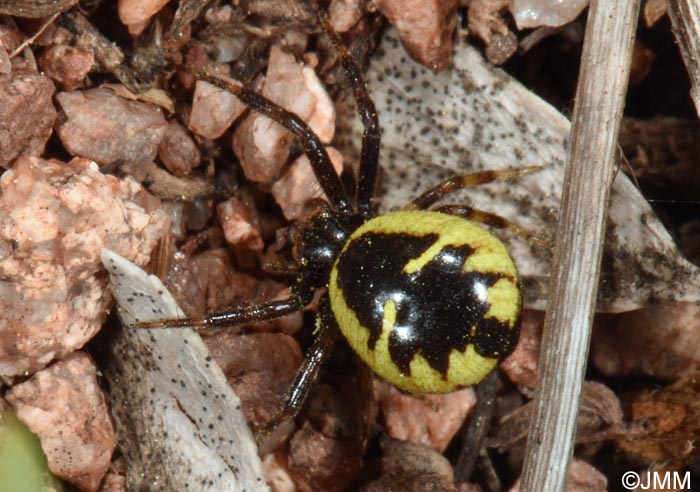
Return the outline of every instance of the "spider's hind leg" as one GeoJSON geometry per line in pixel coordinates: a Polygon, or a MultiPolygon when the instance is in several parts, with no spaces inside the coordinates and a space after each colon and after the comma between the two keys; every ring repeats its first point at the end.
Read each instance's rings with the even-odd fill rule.
{"type": "MultiPolygon", "coordinates": [[[[448,178],[422,194],[407,204],[404,208],[410,210],[421,210],[426,209],[449,194],[461,189],[468,188],[499,180],[504,180],[516,178],[537,172],[542,169],[539,165],[526,167],[500,170],[490,170],[455,176],[448,178]]],[[[444,205],[433,209],[436,211],[457,216],[495,228],[507,230],[538,246],[546,247],[548,245],[546,241],[531,231],[516,224],[498,215],[483,211],[467,205],[461,204],[457,205],[444,205]]]]}
{"type": "Polygon", "coordinates": [[[535,233],[508,220],[498,215],[482,211],[466,205],[445,205],[435,209],[435,211],[457,216],[495,228],[507,230],[521,237],[530,243],[543,247],[549,246],[546,241],[535,233]]]}
{"type": "Polygon", "coordinates": [[[286,419],[295,417],[301,409],[309,394],[320,368],[329,356],[338,337],[339,331],[334,317],[331,311],[328,295],[326,294],[320,299],[320,304],[313,344],[307,353],[285,397],[282,409],[273,419],[256,430],[255,435],[256,441],[260,447],[286,419]]]}
{"type": "Polygon", "coordinates": [[[441,182],[407,204],[404,209],[426,209],[447,195],[461,189],[473,187],[495,181],[501,180],[506,180],[520,177],[540,171],[543,167],[537,166],[526,167],[498,170],[489,170],[454,176],[441,182]]]}

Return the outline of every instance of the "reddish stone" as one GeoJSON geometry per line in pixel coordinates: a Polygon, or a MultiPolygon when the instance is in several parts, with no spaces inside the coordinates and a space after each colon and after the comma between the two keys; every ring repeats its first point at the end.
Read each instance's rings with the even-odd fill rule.
{"type": "Polygon", "coordinates": [[[510,380],[519,385],[527,388],[534,389],[536,385],[537,377],[537,369],[541,345],[543,323],[544,321],[544,312],[539,311],[523,310],[520,332],[520,337],[515,349],[511,355],[502,362],[500,366],[510,380]]]}
{"type": "Polygon", "coordinates": [[[384,417],[387,434],[394,438],[409,441],[431,447],[442,452],[462,426],[466,418],[472,410],[476,403],[476,396],[473,388],[467,388],[453,393],[415,396],[402,392],[385,382],[375,380],[375,391],[380,409],[384,417]]]}
{"type": "Polygon", "coordinates": [[[111,456],[115,447],[115,434],[103,394],[97,380],[95,367],[87,355],[77,351],[59,362],[37,373],[30,379],[11,388],[5,397],[12,406],[19,420],[26,424],[39,438],[51,472],[85,491],[96,491],[111,462],[111,456]]]}
{"type": "MultiPolygon", "coordinates": [[[[452,467],[447,459],[431,447],[405,441],[382,437],[381,444],[384,451],[381,462],[381,474],[379,478],[360,490],[363,492],[391,492],[395,491],[410,492],[458,492],[453,483],[454,479],[452,467]]],[[[459,488],[460,492],[473,489],[470,483],[469,488],[459,488]]]]}
{"type": "Polygon", "coordinates": [[[221,136],[236,119],[242,114],[247,107],[232,94],[204,81],[197,81],[193,98],[192,109],[189,118],[188,126],[190,130],[207,139],[215,139],[221,136]]]}
{"type": "Polygon", "coordinates": [[[92,90],[59,93],[56,98],[63,111],[56,130],[64,146],[71,154],[91,159],[102,165],[118,163],[142,164],[152,162],[155,157],[160,143],[166,131],[167,123],[160,109],[151,104],[123,99],[104,89],[90,89],[92,90]]]}
{"type": "Polygon", "coordinates": [[[158,148],[158,156],[168,170],[176,176],[181,177],[187,176],[190,172],[200,164],[201,156],[199,149],[182,125],[174,119],[170,119],[165,134],[158,148]]]}
{"type": "Polygon", "coordinates": [[[291,474],[299,491],[304,492],[312,492],[320,490],[331,492],[343,492],[361,468],[361,454],[355,443],[332,438],[317,431],[307,420],[290,441],[290,450],[289,465],[291,474]]]}
{"type": "Polygon", "coordinates": [[[269,453],[263,457],[263,469],[266,481],[272,492],[296,492],[296,487],[287,469],[286,462],[286,456],[281,453],[269,453]]]}
{"type": "Polygon", "coordinates": [[[81,347],[96,333],[104,322],[110,301],[100,256],[101,248],[106,247],[141,265],[147,264],[158,239],[168,227],[167,217],[159,207],[161,202],[147,193],[131,178],[120,180],[113,176],[101,174],[96,163],[83,159],[75,159],[68,163],[32,158],[19,158],[12,169],[5,172],[0,179],[0,275],[4,280],[0,285],[0,376],[10,376],[34,372],[53,360],[81,347]]]}
{"type": "Polygon", "coordinates": [[[450,65],[452,58],[453,44],[452,40],[457,21],[457,0],[376,0],[376,5],[379,10],[398,31],[401,40],[408,53],[415,59],[429,68],[437,72],[444,70],[450,65]]]}
{"type": "Polygon", "coordinates": [[[598,325],[594,331],[591,348],[591,357],[594,365],[606,375],[615,377],[626,376],[643,376],[667,379],[676,379],[684,374],[700,369],[700,353],[697,349],[700,344],[700,307],[691,302],[670,302],[638,310],[619,314],[598,325]]]}
{"type": "MultiPolygon", "coordinates": [[[[275,45],[271,48],[266,79],[262,91],[263,95],[302,118],[320,139],[324,143],[331,142],[335,129],[335,109],[327,93],[313,70],[298,63],[292,55],[283,52],[281,48],[275,45]]],[[[253,113],[246,118],[233,134],[232,146],[247,178],[253,181],[264,183],[272,183],[288,160],[289,152],[294,136],[280,125],[257,113],[253,113]]]]}
{"type": "Polygon", "coordinates": [[[98,492],[127,492],[126,486],[125,465],[124,458],[121,457],[112,462],[112,463],[104,478],[98,492]]]}
{"type": "MultiPolygon", "coordinates": [[[[291,164],[283,176],[273,184],[271,191],[276,201],[280,206],[286,218],[291,221],[300,219],[304,214],[306,203],[315,198],[325,198],[308,159],[305,154],[291,164]]],[[[343,157],[341,153],[332,147],[326,147],[337,174],[341,174],[343,167],[343,157]]]]}
{"type": "Polygon", "coordinates": [[[15,67],[9,75],[0,75],[0,134],[0,167],[10,167],[13,161],[20,156],[40,156],[44,151],[44,147],[50,136],[56,117],[56,111],[53,104],[52,97],[55,91],[54,85],[49,78],[29,70],[15,67]]]}
{"type": "Polygon", "coordinates": [[[235,197],[231,197],[230,199],[221,203],[217,207],[217,214],[227,242],[231,245],[241,266],[248,267],[254,266],[257,261],[258,255],[262,254],[264,245],[262,240],[257,222],[256,217],[250,209],[242,201],[235,197]]]}
{"type": "Polygon", "coordinates": [[[43,72],[53,80],[59,84],[63,89],[71,91],[81,88],[84,84],[84,80],[91,69],[94,62],[94,56],[92,52],[66,45],[56,45],[49,48],[42,53],[37,61],[43,72]]]}
{"type": "Polygon", "coordinates": [[[332,27],[336,32],[347,32],[361,19],[364,14],[365,0],[331,0],[328,9],[329,20],[332,27]]]}
{"type": "Polygon", "coordinates": [[[151,18],[163,8],[168,2],[168,0],[119,0],[118,5],[119,17],[123,24],[126,25],[130,33],[135,36],[141,33],[147,26],[151,18]]]}
{"type": "Polygon", "coordinates": [[[296,341],[290,336],[279,333],[257,333],[239,335],[223,332],[204,339],[212,356],[221,367],[242,403],[242,407],[248,421],[255,426],[267,423],[281,411],[283,400],[295,376],[302,359],[301,351],[296,341]]]}

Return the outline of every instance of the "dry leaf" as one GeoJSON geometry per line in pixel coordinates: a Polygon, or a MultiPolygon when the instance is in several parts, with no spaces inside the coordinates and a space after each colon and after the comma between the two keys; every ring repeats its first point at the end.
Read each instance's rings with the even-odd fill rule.
{"type": "MultiPolygon", "coordinates": [[[[576,443],[585,443],[606,440],[619,435],[624,432],[623,415],[618,398],[610,389],[600,383],[592,382],[585,382],[582,391],[579,413],[577,419],[576,443]]],[[[487,439],[486,445],[502,452],[509,450],[516,446],[524,446],[527,435],[532,408],[532,401],[503,417],[492,436],[487,439]]]]}
{"type": "Polygon", "coordinates": [[[199,335],[190,329],[137,330],[133,328],[134,322],[183,316],[174,299],[159,280],[112,252],[103,249],[102,259],[109,274],[124,328],[110,340],[106,363],[101,366],[110,384],[110,398],[120,449],[127,459],[127,488],[131,490],[168,491],[189,489],[193,486],[208,490],[247,491],[267,491],[256,446],[240,407],[240,401],[228,384],[219,366],[212,361],[199,335]]]}
{"type": "Polygon", "coordinates": [[[667,15],[667,9],[666,0],[647,0],[643,8],[643,14],[645,21],[646,27],[651,27],[656,24],[659,20],[667,15]]]}
{"type": "Polygon", "coordinates": [[[133,92],[123,85],[114,83],[112,84],[107,83],[100,86],[102,88],[110,89],[116,95],[129,100],[135,100],[148,103],[151,103],[165,109],[170,114],[174,114],[175,110],[174,103],[168,94],[164,91],[160,89],[151,88],[141,93],[135,93],[133,92]]]}
{"type": "Polygon", "coordinates": [[[379,477],[362,489],[362,492],[387,492],[394,491],[415,492],[427,490],[437,492],[457,492],[453,482],[453,470],[446,458],[430,447],[412,442],[395,439],[383,436],[381,440],[381,445],[384,451],[381,463],[381,473],[379,477]]]}
{"type": "MultiPolygon", "coordinates": [[[[392,31],[385,35],[379,54],[372,62],[367,78],[369,91],[375,101],[383,130],[380,179],[383,194],[378,200],[381,209],[399,208],[421,192],[449,176],[485,169],[498,169],[536,165],[544,165],[544,170],[511,183],[495,183],[457,194],[450,201],[466,202],[486,211],[495,212],[553,242],[562,186],[570,122],[551,106],[533,94],[504,72],[487,64],[477,50],[461,42],[456,47],[453,68],[437,75],[408,59],[392,31]]],[[[700,274],[696,267],[680,256],[676,246],[643,197],[623,174],[619,173],[614,181],[597,309],[606,312],[628,311],[661,301],[700,301],[700,274]]],[[[545,248],[537,248],[511,236],[503,235],[523,277],[526,308],[545,308],[552,251],[545,248]]],[[[338,143],[348,156],[357,156],[361,132],[358,118],[339,122],[338,138],[348,139],[338,143]]],[[[339,115],[353,114],[348,111],[339,111],[339,115]]]]}
{"type": "Polygon", "coordinates": [[[629,454],[650,462],[669,462],[682,465],[691,460],[697,463],[700,456],[696,444],[700,439],[700,372],[693,372],[669,386],[660,390],[649,390],[637,391],[623,397],[629,418],[638,421],[648,421],[653,427],[651,434],[634,437],[627,436],[616,441],[618,447],[629,454]]]}

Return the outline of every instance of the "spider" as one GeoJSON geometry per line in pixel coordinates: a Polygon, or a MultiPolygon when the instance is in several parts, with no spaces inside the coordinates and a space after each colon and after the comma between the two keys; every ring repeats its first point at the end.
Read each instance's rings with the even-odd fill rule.
{"type": "Polygon", "coordinates": [[[528,231],[496,215],[464,205],[446,205],[427,210],[452,191],[496,180],[515,178],[541,169],[533,167],[478,172],[449,178],[408,203],[403,210],[376,215],[372,208],[379,157],[380,129],[375,107],[366,89],[358,65],[322,11],[317,16],[338,53],[344,71],[350,83],[364,127],[358,179],[354,201],[346,193],[318,136],[298,117],[237,82],[222,79],[202,71],[195,76],[233,94],[252,109],[276,121],[298,137],[329,203],[319,204],[301,226],[296,245],[298,272],[289,298],[202,317],[152,321],[138,324],[139,328],[191,327],[201,330],[228,328],[253,322],[274,319],[300,310],[311,303],[317,291],[321,291],[314,341],[284,401],[283,411],[262,431],[268,434],[282,421],[299,413],[318,371],[341,333],[354,351],[378,375],[403,391],[418,393],[448,392],[479,383],[513,350],[518,339],[521,304],[521,293],[517,269],[504,244],[479,223],[508,230],[529,238],[528,231]]]}

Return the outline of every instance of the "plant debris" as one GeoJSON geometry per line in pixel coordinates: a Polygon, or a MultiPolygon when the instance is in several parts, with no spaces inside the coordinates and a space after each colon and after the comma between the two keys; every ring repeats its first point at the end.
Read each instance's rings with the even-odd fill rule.
{"type": "Polygon", "coordinates": [[[700,393],[700,373],[694,372],[663,388],[632,391],[622,397],[630,419],[634,421],[643,421],[652,428],[651,432],[637,436],[623,436],[615,442],[621,450],[647,462],[669,463],[672,468],[678,468],[690,463],[697,464],[700,456],[696,445],[700,439],[700,410],[698,397],[700,393]]]}

